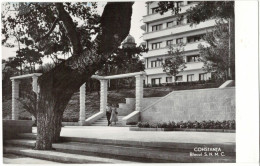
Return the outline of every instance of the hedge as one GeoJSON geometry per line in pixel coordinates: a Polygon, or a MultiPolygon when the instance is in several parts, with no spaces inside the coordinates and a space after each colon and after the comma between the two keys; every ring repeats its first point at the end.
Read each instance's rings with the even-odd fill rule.
{"type": "Polygon", "coordinates": [[[189,121],[185,122],[181,121],[176,123],[177,122],[171,122],[165,123],[167,122],[161,123],[151,123],[151,124],[147,122],[138,122],[137,126],[141,128],[187,128],[204,129],[235,129],[235,120],[214,121],[209,120],[210,121],[204,121],[200,122],[194,121],[195,122],[189,121]]]}

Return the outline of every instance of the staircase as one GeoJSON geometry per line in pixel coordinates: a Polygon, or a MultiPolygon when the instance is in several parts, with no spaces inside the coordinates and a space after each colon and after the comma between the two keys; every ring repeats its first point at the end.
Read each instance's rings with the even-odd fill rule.
{"type": "MultiPolygon", "coordinates": [[[[122,127],[123,125],[122,126],[122,121],[123,117],[124,117],[131,113],[135,110],[135,98],[126,98],[126,103],[119,103],[119,108],[117,108],[118,116],[118,121],[115,126],[113,122],[113,125],[112,126],[122,127]]],[[[91,126],[107,126],[107,120],[106,116],[105,116],[92,123],[91,126]]]]}
{"type": "MultiPolygon", "coordinates": [[[[92,126],[107,126],[108,122],[107,121],[107,117],[105,117],[107,116],[103,117],[95,122],[90,125],[92,126]]],[[[112,127],[113,126],[121,127],[122,125],[122,118],[125,116],[118,116],[118,122],[117,122],[115,126],[113,121],[112,127]]]]}
{"type": "MultiPolygon", "coordinates": [[[[225,154],[225,157],[220,156],[206,157],[190,156],[190,152],[194,152],[194,147],[203,147],[203,144],[171,142],[145,142],[126,140],[100,139],[68,137],[62,137],[62,142],[52,144],[55,150],[45,151],[40,151],[31,149],[35,146],[36,135],[31,133],[21,134],[20,133],[19,138],[5,141],[4,146],[4,153],[7,153],[48,160],[65,163],[136,163],[171,163],[182,162],[205,163],[209,162],[214,163],[224,163],[235,162],[235,156],[236,154],[234,145],[219,145],[225,154]]],[[[207,145],[211,147],[215,145],[207,145]]]]}

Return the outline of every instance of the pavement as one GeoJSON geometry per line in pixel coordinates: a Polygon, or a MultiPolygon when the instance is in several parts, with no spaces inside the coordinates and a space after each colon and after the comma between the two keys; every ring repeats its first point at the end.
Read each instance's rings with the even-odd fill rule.
{"type": "Polygon", "coordinates": [[[61,164],[61,163],[45,160],[39,159],[28,157],[18,155],[10,154],[3,154],[3,163],[6,164],[61,164]]]}
{"type": "MultiPolygon", "coordinates": [[[[167,142],[176,143],[188,143],[209,144],[216,144],[231,145],[235,145],[236,139],[236,133],[209,132],[196,132],[174,131],[169,131],[165,132],[161,131],[130,131],[128,127],[122,127],[100,126],[66,126],[61,129],[61,136],[70,137],[89,138],[104,139],[108,139],[128,141],[156,142],[162,142],[169,143],[167,142]]],[[[33,128],[33,133],[36,133],[37,131],[36,127],[33,128]]]]}

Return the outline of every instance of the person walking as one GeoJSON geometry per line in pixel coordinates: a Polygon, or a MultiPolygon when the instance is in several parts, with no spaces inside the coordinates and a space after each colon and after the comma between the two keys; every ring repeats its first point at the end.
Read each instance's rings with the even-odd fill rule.
{"type": "Polygon", "coordinates": [[[117,120],[118,122],[118,118],[117,114],[118,114],[116,105],[114,103],[112,107],[111,119],[110,117],[111,126],[113,121],[115,124],[116,125],[117,120]]]}
{"type": "Polygon", "coordinates": [[[106,109],[106,115],[108,123],[108,127],[111,123],[110,120],[112,111],[112,107],[111,109],[110,104],[107,104],[106,109]]]}

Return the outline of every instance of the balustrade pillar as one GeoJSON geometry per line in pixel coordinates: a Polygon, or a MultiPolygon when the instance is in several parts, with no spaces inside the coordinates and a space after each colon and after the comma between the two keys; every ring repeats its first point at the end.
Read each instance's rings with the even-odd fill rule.
{"type": "MultiPolygon", "coordinates": [[[[32,79],[32,87],[33,93],[34,91],[37,95],[37,101],[38,99],[38,93],[39,95],[38,88],[38,77],[37,76],[33,76],[32,79]]],[[[33,115],[31,116],[33,121],[37,120],[36,119],[33,115]]]]}
{"type": "Polygon", "coordinates": [[[19,97],[19,87],[20,81],[18,80],[13,79],[12,82],[12,120],[18,120],[19,116],[18,107],[18,100],[17,100],[19,97]]]}
{"type": "Polygon", "coordinates": [[[135,111],[141,111],[142,109],[143,92],[143,77],[142,75],[138,75],[134,77],[136,77],[136,106],[135,111]]]}
{"type": "Polygon", "coordinates": [[[106,111],[107,101],[107,82],[109,81],[102,79],[104,80],[100,80],[100,87],[101,85],[100,90],[100,112],[104,112],[106,111]]]}
{"type": "Polygon", "coordinates": [[[79,124],[84,125],[85,119],[86,118],[85,115],[86,117],[85,108],[85,103],[86,83],[84,83],[80,88],[80,109],[79,120],[79,124]]]}

